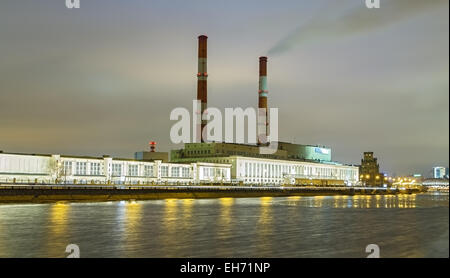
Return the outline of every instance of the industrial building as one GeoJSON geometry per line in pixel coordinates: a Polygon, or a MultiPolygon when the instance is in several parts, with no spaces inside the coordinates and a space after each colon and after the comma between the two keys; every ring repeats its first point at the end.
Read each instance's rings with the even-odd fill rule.
{"type": "MultiPolygon", "coordinates": [[[[227,143],[219,142],[207,143],[202,139],[201,143],[186,143],[183,149],[171,150],[170,161],[175,162],[196,162],[200,161],[212,163],[222,163],[231,164],[231,179],[246,184],[300,184],[307,185],[312,184],[317,180],[330,182],[334,184],[356,185],[359,179],[359,171],[358,167],[340,164],[332,161],[331,148],[323,146],[303,145],[284,142],[278,142],[278,147],[274,154],[260,154],[260,147],[266,145],[270,136],[270,129],[267,115],[268,107],[268,100],[267,57],[259,57],[259,66],[258,109],[262,114],[258,115],[258,141],[256,145],[227,143]]],[[[207,96],[206,70],[207,66],[206,53],[206,36],[199,36],[198,81],[197,99],[202,103],[202,114],[207,108],[206,102],[207,96]]],[[[207,123],[202,120],[201,131],[207,123]]]]}
{"type": "Polygon", "coordinates": [[[358,181],[358,168],[353,166],[344,165],[331,160],[331,149],[317,146],[301,145],[279,142],[277,151],[273,154],[259,154],[259,146],[255,145],[220,143],[193,143],[185,144],[185,149],[175,150],[171,150],[171,162],[195,162],[200,161],[214,163],[224,163],[232,165],[231,178],[238,182],[242,182],[246,184],[292,184],[294,179],[303,179],[312,180],[319,179],[324,180],[343,181],[344,184],[351,185],[355,185],[358,181]]]}
{"type": "Polygon", "coordinates": [[[68,156],[53,154],[25,154],[0,152],[0,183],[44,183],[48,184],[57,183],[81,184],[181,184],[216,183],[226,183],[231,181],[231,166],[227,164],[208,163],[204,162],[184,163],[165,163],[160,160],[146,161],[113,158],[108,156],[99,157],[68,156]]]}
{"type": "MultiPolygon", "coordinates": [[[[274,185],[286,184],[295,185],[356,185],[359,180],[359,167],[333,162],[331,148],[317,145],[305,145],[282,142],[278,142],[277,150],[272,154],[260,154],[260,146],[266,146],[270,141],[270,127],[267,117],[268,100],[267,57],[260,57],[259,61],[258,116],[258,140],[256,144],[206,143],[203,137],[200,143],[186,143],[184,149],[171,151],[170,158],[168,153],[155,151],[156,142],[150,142],[150,151],[135,152],[135,159],[120,159],[107,156],[100,157],[67,156],[54,154],[50,155],[7,153],[0,152],[0,182],[15,183],[132,184],[160,184],[165,183],[180,184],[216,183],[237,182],[247,184],[274,185]]],[[[198,53],[197,99],[201,104],[201,113],[207,113],[207,37],[203,35],[198,37],[199,42],[198,53]]],[[[200,132],[206,127],[207,121],[202,118],[200,132]]]]}
{"type": "Polygon", "coordinates": [[[186,143],[184,149],[176,150],[172,150],[170,157],[171,161],[174,161],[185,158],[199,158],[219,156],[227,156],[234,155],[256,157],[262,158],[285,159],[293,159],[312,162],[323,162],[327,163],[332,161],[331,152],[331,148],[323,146],[302,145],[283,142],[278,142],[278,148],[274,154],[260,154],[259,145],[225,143],[219,142],[214,142],[212,143],[186,143]]]}
{"type": "Polygon", "coordinates": [[[333,185],[340,183],[350,186],[355,185],[358,181],[358,168],[353,166],[349,166],[336,163],[316,163],[293,160],[287,160],[268,158],[262,158],[246,156],[233,156],[215,157],[204,157],[179,159],[175,160],[184,162],[195,161],[202,161],[212,163],[223,163],[231,165],[231,177],[233,181],[240,182],[246,184],[275,185],[288,184],[295,185],[300,179],[305,181],[302,185],[311,185],[316,180],[321,180],[334,181],[333,185]]]}

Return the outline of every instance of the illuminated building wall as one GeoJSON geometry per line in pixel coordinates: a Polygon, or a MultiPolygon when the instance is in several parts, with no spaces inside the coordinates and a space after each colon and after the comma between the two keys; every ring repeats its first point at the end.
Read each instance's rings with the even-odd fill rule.
{"type": "Polygon", "coordinates": [[[206,182],[231,182],[231,166],[227,164],[208,163],[204,162],[192,163],[167,163],[160,160],[152,161],[143,161],[128,159],[118,159],[107,156],[99,157],[66,156],[60,155],[45,155],[6,153],[0,153],[0,183],[56,183],[99,184],[138,184],[157,183],[184,184],[206,182]]]}
{"type": "Polygon", "coordinates": [[[235,156],[228,156],[224,157],[203,157],[178,159],[177,161],[189,162],[190,161],[203,161],[213,163],[220,163],[231,164],[231,176],[232,180],[242,182],[246,184],[285,184],[287,180],[294,178],[329,179],[341,180],[345,181],[347,185],[354,185],[358,182],[359,172],[358,167],[339,164],[337,163],[319,163],[291,160],[272,159],[251,157],[235,156]]]}

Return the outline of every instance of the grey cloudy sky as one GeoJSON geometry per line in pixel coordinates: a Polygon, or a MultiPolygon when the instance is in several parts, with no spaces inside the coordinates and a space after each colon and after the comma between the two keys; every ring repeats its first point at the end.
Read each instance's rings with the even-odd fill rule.
{"type": "Polygon", "coordinates": [[[333,159],[347,163],[359,163],[363,151],[375,151],[383,170],[399,174],[421,173],[428,174],[434,165],[449,166],[449,27],[448,0],[381,0],[381,9],[367,11],[363,0],[289,0],[277,1],[253,0],[132,0],[81,0],[81,9],[67,10],[63,0],[1,0],[0,5],[0,151],[97,155],[107,154],[130,158],[135,151],[146,149],[148,140],[156,140],[160,151],[178,147],[169,142],[170,112],[174,107],[186,107],[191,110],[192,99],[196,97],[197,35],[208,34],[208,105],[219,107],[257,107],[258,56],[269,55],[269,106],[279,108],[279,132],[281,140],[300,143],[329,145],[333,148],[333,159]]]}

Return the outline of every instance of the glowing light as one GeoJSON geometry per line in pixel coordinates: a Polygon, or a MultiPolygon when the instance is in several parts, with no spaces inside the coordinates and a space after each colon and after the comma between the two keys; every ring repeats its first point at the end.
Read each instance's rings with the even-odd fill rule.
{"type": "Polygon", "coordinates": [[[59,235],[65,233],[67,229],[67,223],[68,217],[67,217],[70,207],[68,204],[64,203],[58,202],[51,207],[51,214],[52,230],[55,235],[59,235]]]}
{"type": "Polygon", "coordinates": [[[263,206],[267,206],[271,204],[273,197],[262,197],[260,198],[261,202],[262,207],[263,206]]]}
{"type": "Polygon", "coordinates": [[[234,201],[234,198],[230,198],[229,197],[225,198],[221,198],[219,199],[221,204],[225,206],[229,206],[233,205],[234,201]]]}

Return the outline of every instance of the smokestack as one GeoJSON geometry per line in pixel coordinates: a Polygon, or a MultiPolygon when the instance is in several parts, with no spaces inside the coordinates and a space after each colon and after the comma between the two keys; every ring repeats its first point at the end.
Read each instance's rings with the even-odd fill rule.
{"type": "MultiPolygon", "coordinates": [[[[201,104],[201,116],[207,108],[207,76],[208,78],[207,69],[207,42],[208,36],[202,35],[198,37],[199,42],[198,49],[198,72],[197,76],[198,80],[197,87],[197,100],[199,100],[201,104]]],[[[203,134],[204,127],[206,126],[206,120],[201,119],[201,134],[203,134]]],[[[203,135],[201,138],[201,142],[204,142],[203,135]]]]}
{"type": "Polygon", "coordinates": [[[269,143],[267,141],[269,123],[268,125],[268,113],[267,98],[268,94],[267,81],[267,57],[259,57],[259,85],[258,96],[259,94],[258,103],[259,112],[258,123],[258,145],[269,143]]]}
{"type": "Polygon", "coordinates": [[[150,141],[149,144],[150,148],[150,152],[155,152],[156,144],[156,142],[154,141],[150,141]]]}

